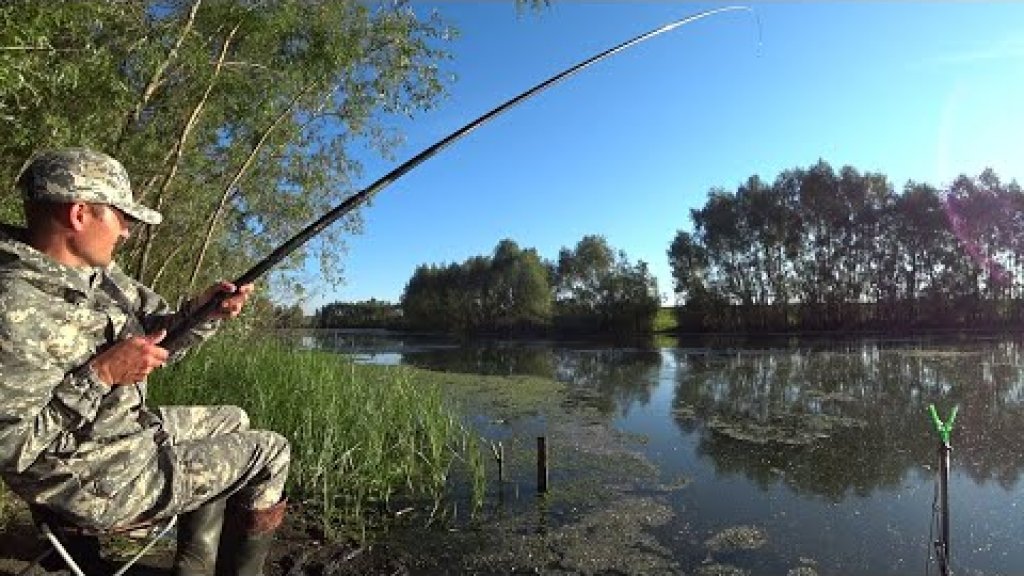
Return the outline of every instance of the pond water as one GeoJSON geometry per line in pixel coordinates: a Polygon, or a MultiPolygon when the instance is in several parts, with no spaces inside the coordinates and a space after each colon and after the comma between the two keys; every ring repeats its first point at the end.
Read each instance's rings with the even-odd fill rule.
{"type": "MultiPolygon", "coordinates": [[[[658,559],[646,569],[608,569],[613,573],[782,574],[882,575],[939,573],[928,557],[937,534],[935,507],[939,440],[926,408],[934,402],[943,418],[957,405],[950,482],[952,564],[955,574],[1024,574],[1021,468],[1024,463],[1024,347],[1013,338],[932,339],[689,343],[663,340],[652,346],[608,347],[582,343],[485,341],[462,344],[425,336],[403,336],[379,332],[335,332],[317,337],[318,346],[349,354],[363,362],[412,365],[435,370],[505,375],[528,374],[554,378],[566,384],[566,406],[586,406],[590,417],[620,436],[651,470],[624,459],[621,468],[643,470],[646,481],[626,485],[617,477],[618,494],[605,503],[647,496],[665,514],[643,526],[642,546],[658,559]],[[746,544],[721,544],[744,529],[753,535],[746,544]]],[[[533,418],[496,433],[491,423],[480,424],[488,435],[539,434],[554,424],[533,418]]],[[[584,466],[552,479],[554,485],[588,473],[584,466]]],[[[564,572],[603,573],[578,561],[564,572]]],[[[573,434],[592,435],[593,428],[581,428],[573,434]]]]}

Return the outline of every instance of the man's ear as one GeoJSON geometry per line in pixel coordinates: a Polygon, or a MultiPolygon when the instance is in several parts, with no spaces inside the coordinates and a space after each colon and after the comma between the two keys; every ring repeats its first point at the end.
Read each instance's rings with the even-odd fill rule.
{"type": "Polygon", "coordinates": [[[93,215],[89,205],[81,202],[75,202],[67,205],[65,216],[68,227],[77,232],[84,231],[88,221],[93,215]]]}

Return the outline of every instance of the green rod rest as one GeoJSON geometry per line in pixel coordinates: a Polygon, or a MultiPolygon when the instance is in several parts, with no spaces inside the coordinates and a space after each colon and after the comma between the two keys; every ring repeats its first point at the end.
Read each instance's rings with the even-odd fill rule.
{"type": "Polygon", "coordinates": [[[944,423],[940,418],[934,405],[935,404],[929,404],[929,412],[938,433],[944,444],[948,445],[950,434],[953,428],[959,406],[954,406],[951,411],[948,421],[944,423]]]}

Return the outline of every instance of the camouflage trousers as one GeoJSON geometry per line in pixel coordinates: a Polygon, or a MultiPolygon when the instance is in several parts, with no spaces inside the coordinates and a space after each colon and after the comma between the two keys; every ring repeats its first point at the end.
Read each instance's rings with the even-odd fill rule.
{"type": "Polygon", "coordinates": [[[168,456],[164,487],[155,507],[145,512],[146,516],[154,517],[193,511],[211,500],[230,497],[233,504],[253,509],[263,509],[275,505],[282,499],[290,458],[290,448],[287,440],[277,432],[249,429],[249,417],[242,409],[232,406],[172,406],[155,410],[163,423],[163,434],[160,439],[162,451],[168,456]]]}

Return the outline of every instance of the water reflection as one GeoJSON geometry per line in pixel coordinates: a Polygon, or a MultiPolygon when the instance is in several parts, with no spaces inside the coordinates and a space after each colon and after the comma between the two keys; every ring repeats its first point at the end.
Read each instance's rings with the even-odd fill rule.
{"type": "Polygon", "coordinates": [[[646,348],[596,347],[591,344],[573,344],[536,341],[531,342],[494,340],[462,342],[431,335],[399,335],[385,331],[351,331],[322,331],[306,336],[302,343],[307,346],[332,350],[351,355],[357,361],[379,364],[404,364],[431,370],[492,375],[530,375],[554,379],[570,384],[570,402],[590,406],[607,416],[623,411],[633,404],[648,402],[655,382],[653,378],[662,363],[658,349],[646,348]]]}
{"type": "Polygon", "coordinates": [[[725,470],[742,469],[751,479],[772,477],[774,469],[785,467],[787,484],[801,491],[838,498],[849,491],[865,495],[875,488],[897,484],[906,470],[933,462],[936,436],[925,413],[930,402],[944,408],[960,405],[959,425],[953,435],[962,471],[978,483],[995,481],[1008,490],[1017,485],[1024,457],[1019,430],[1022,421],[1022,396],[1021,345],[1015,341],[959,343],[954,348],[870,341],[825,349],[746,350],[712,354],[673,350],[678,371],[672,409],[681,431],[691,432],[700,426],[706,430],[699,448],[725,470]]]}
{"type": "Polygon", "coordinates": [[[608,417],[623,416],[633,407],[650,404],[655,390],[666,375],[674,380],[670,411],[680,433],[701,433],[700,450],[725,470],[742,470],[752,478],[767,477],[784,462],[788,481],[801,491],[838,497],[848,490],[860,493],[898,481],[902,470],[931,463],[936,437],[927,416],[927,405],[934,402],[942,411],[959,404],[960,413],[953,440],[961,470],[978,483],[995,482],[1007,490],[1018,485],[1024,458],[1019,429],[1024,421],[1024,351],[1019,340],[975,340],[948,342],[866,340],[846,343],[785,341],[781,346],[679,347],[665,349],[602,347],[581,343],[490,341],[461,342],[430,335],[397,334],[384,331],[321,331],[305,336],[305,344],[350,354],[358,361],[385,364],[403,363],[426,369],[498,375],[526,374],[557,379],[570,384],[570,402],[584,403],[608,417]]]}
{"type": "MultiPolygon", "coordinates": [[[[317,335],[316,346],[344,351],[364,361],[408,364],[428,369],[489,374],[527,374],[558,379],[569,384],[568,403],[587,406],[613,426],[648,438],[644,450],[668,482],[683,477],[694,480],[671,498],[681,523],[665,528],[667,540],[692,532],[697,542],[733,525],[754,524],[767,531],[769,543],[747,567],[791,566],[805,558],[815,558],[822,573],[863,574],[903,574],[922,565],[927,557],[929,521],[938,439],[926,412],[932,402],[946,415],[955,404],[960,410],[953,436],[952,504],[958,573],[1024,573],[1024,552],[1017,541],[1024,523],[1010,513],[1021,495],[1020,477],[1024,459],[1021,430],[1024,420],[1024,349],[1017,339],[993,339],[814,342],[794,340],[768,345],[725,343],[626,348],[577,343],[482,341],[463,343],[428,337],[375,334],[365,341],[352,334],[317,335]]],[[[690,544],[674,544],[678,554],[690,544]]]]}

